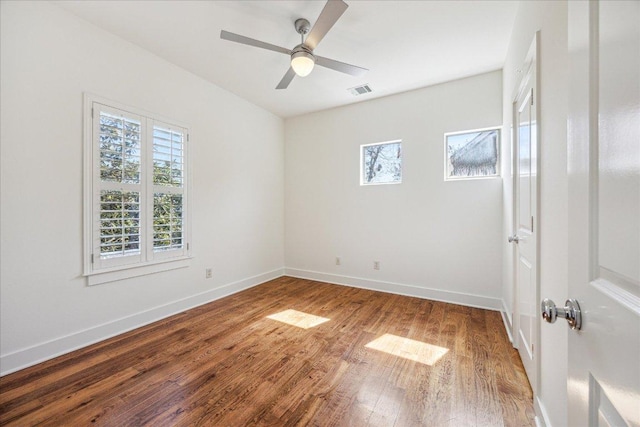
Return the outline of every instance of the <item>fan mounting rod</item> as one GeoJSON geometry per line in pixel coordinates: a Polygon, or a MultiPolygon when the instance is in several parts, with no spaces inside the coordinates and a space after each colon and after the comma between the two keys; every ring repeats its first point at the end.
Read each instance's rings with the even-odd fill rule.
{"type": "Polygon", "coordinates": [[[308,34],[310,30],[310,22],[304,18],[300,18],[295,21],[294,25],[296,30],[299,34],[304,35],[308,34]]]}

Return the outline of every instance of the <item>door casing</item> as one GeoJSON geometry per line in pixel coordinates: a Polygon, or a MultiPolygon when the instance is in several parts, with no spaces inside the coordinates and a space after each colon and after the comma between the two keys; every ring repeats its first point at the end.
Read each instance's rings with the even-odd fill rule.
{"type": "Polygon", "coordinates": [[[527,295],[523,295],[524,292],[520,275],[520,244],[513,244],[513,291],[512,312],[513,326],[512,334],[515,346],[520,354],[535,397],[538,393],[538,386],[540,382],[540,359],[539,355],[540,335],[537,312],[540,295],[539,273],[540,247],[539,219],[540,215],[540,171],[539,164],[541,144],[540,119],[541,118],[539,88],[540,65],[539,61],[540,32],[537,30],[519,73],[521,77],[514,91],[512,110],[512,153],[513,189],[512,226],[513,234],[518,234],[520,230],[526,234],[524,244],[531,245],[532,249],[527,260],[530,264],[530,280],[527,295]],[[532,184],[530,188],[531,223],[528,231],[521,229],[519,182],[520,178],[519,151],[519,112],[523,101],[533,101],[530,107],[533,118],[530,144],[534,147],[532,151],[531,178],[532,184]],[[529,338],[528,343],[523,337],[529,338]],[[527,303],[522,305],[523,300],[527,303]]]}

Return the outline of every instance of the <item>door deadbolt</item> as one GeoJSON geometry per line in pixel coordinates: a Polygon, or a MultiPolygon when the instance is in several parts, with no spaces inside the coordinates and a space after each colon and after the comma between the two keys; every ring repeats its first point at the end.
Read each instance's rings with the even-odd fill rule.
{"type": "Polygon", "coordinates": [[[565,303],[565,308],[557,308],[554,302],[549,299],[544,299],[541,304],[541,310],[543,319],[550,323],[554,323],[559,316],[566,319],[571,329],[581,330],[581,313],[579,303],[574,299],[568,299],[565,303]]]}

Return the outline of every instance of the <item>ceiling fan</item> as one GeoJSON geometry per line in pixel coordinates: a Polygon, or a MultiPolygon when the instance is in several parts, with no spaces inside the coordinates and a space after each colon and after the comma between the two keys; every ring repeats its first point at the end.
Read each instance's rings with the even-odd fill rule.
{"type": "Polygon", "coordinates": [[[227,40],[290,55],[291,60],[289,69],[275,89],[286,89],[296,75],[303,77],[308,75],[312,70],[315,64],[344,73],[355,76],[359,76],[365,73],[367,69],[316,55],[312,52],[349,6],[343,0],[328,0],[312,29],[308,20],[301,18],[295,21],[295,29],[301,36],[301,43],[295,46],[292,50],[223,30],[220,35],[221,39],[227,40]]]}

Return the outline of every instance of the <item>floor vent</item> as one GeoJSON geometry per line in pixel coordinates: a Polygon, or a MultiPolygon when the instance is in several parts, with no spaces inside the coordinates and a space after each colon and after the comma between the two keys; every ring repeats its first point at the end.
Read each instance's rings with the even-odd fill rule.
{"type": "Polygon", "coordinates": [[[368,93],[372,92],[372,90],[368,84],[363,84],[365,85],[358,86],[351,88],[347,89],[352,95],[357,96],[368,93]]]}

